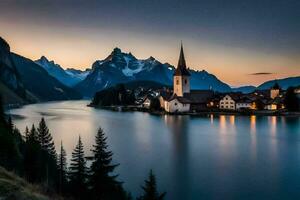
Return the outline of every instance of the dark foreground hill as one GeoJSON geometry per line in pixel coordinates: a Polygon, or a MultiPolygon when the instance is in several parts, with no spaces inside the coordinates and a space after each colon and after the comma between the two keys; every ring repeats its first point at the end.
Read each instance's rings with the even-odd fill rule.
{"type": "Polygon", "coordinates": [[[39,186],[30,184],[18,176],[12,173],[5,170],[4,168],[0,167],[0,199],[19,200],[38,200],[63,199],[59,197],[49,197],[44,194],[42,190],[39,186]]]}

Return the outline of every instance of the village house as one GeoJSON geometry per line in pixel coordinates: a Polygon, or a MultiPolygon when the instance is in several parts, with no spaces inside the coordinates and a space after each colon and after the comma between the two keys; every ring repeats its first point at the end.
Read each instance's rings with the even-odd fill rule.
{"type": "Polygon", "coordinates": [[[236,108],[236,102],[234,97],[232,96],[234,95],[230,95],[228,94],[226,95],[222,98],[221,99],[219,103],[219,109],[224,110],[235,110],[236,108]]]}
{"type": "Polygon", "coordinates": [[[275,82],[275,84],[270,88],[269,93],[270,96],[268,97],[269,96],[264,97],[264,100],[263,100],[265,104],[264,109],[267,110],[273,110],[271,111],[277,110],[284,109],[284,102],[283,104],[284,99],[283,97],[282,90],[277,82],[275,82]]]}
{"type": "Polygon", "coordinates": [[[250,98],[246,96],[245,96],[243,97],[242,97],[238,100],[236,102],[236,110],[256,110],[256,104],[254,99],[252,98],[250,98]]]}
{"type": "Polygon", "coordinates": [[[150,98],[147,96],[144,100],[142,104],[142,107],[145,108],[149,109],[151,105],[151,98],[150,98]]]}
{"type": "Polygon", "coordinates": [[[281,97],[277,97],[273,99],[266,100],[265,107],[264,106],[265,110],[278,110],[283,109],[285,108],[284,103],[284,99],[281,97]]]}

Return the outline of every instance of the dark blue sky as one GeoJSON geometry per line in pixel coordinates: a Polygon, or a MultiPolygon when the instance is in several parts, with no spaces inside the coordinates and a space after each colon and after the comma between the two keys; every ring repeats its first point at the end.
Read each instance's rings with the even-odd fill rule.
{"type": "MultiPolygon", "coordinates": [[[[118,1],[114,0],[108,1],[81,1],[35,0],[27,1],[1,0],[0,5],[0,22],[1,28],[0,33],[11,43],[15,44],[16,51],[33,57],[38,55],[34,53],[30,55],[18,40],[31,40],[33,46],[31,50],[36,52],[38,48],[36,42],[42,42],[46,45],[47,41],[51,41],[47,48],[39,46],[40,50],[37,53],[50,55],[52,59],[59,60],[64,65],[87,66],[91,65],[92,60],[103,58],[110,51],[113,46],[119,46],[123,49],[131,51],[139,57],[154,55],[164,62],[176,63],[179,42],[183,39],[192,68],[202,69],[204,65],[206,70],[216,73],[217,68],[222,71],[225,67],[231,70],[241,66],[240,73],[247,74],[261,72],[261,66],[267,66],[264,70],[278,75],[277,77],[289,75],[299,75],[300,37],[300,1],[294,0],[246,0],[242,1],[226,0],[212,0],[208,1],[200,0],[192,0],[182,1],[176,0],[118,1]],[[97,43],[99,49],[95,46],[91,46],[91,52],[86,54],[95,56],[76,64],[66,46],[60,46],[61,52],[65,52],[64,58],[57,57],[52,46],[54,40],[61,42],[66,38],[89,40],[91,45],[97,43]],[[280,74],[280,67],[290,70],[290,74],[280,74]],[[278,61],[279,65],[275,66],[274,60],[278,61]],[[224,60],[222,67],[220,58],[224,60]],[[214,62],[213,57],[218,60],[214,62]],[[29,36],[32,31],[32,38],[29,36]]],[[[239,84],[239,81],[232,81],[233,84],[239,84]]],[[[88,48],[83,44],[81,48],[88,48]]],[[[73,58],[78,54],[74,53],[73,58]]]]}

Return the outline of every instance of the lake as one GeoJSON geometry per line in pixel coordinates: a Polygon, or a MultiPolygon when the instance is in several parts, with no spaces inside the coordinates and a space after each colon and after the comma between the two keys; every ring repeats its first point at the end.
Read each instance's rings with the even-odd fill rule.
{"type": "Polygon", "coordinates": [[[82,138],[87,156],[94,142],[95,133],[100,126],[104,129],[108,138],[109,149],[114,152],[113,161],[120,164],[116,171],[120,174],[119,179],[125,182],[123,186],[135,196],[141,192],[141,186],[151,168],[155,173],[160,191],[167,191],[167,200],[218,199],[300,199],[300,117],[252,116],[217,116],[209,115],[201,117],[181,116],[157,116],[139,112],[115,112],[87,107],[88,101],[63,101],[30,105],[8,111],[14,116],[15,125],[23,132],[27,124],[30,128],[32,123],[38,124],[41,117],[45,118],[55,141],[57,151],[62,140],[69,157],[80,135],[82,138]]]}

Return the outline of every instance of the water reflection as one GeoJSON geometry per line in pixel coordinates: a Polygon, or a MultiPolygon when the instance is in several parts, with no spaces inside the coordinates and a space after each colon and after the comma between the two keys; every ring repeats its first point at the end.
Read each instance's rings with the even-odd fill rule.
{"type": "Polygon", "coordinates": [[[256,117],[257,116],[254,115],[250,116],[250,129],[251,133],[255,134],[256,132],[256,117]]]}
{"type": "Polygon", "coordinates": [[[189,178],[189,163],[188,140],[189,130],[188,123],[190,119],[189,116],[170,116],[168,115],[164,117],[166,125],[170,130],[170,134],[172,135],[173,145],[172,152],[173,162],[172,166],[174,181],[174,190],[176,191],[175,196],[180,199],[184,199],[188,198],[189,178]]]}
{"type": "Polygon", "coordinates": [[[235,115],[231,115],[230,117],[229,115],[229,121],[231,126],[235,126],[235,115]]]}
{"type": "Polygon", "coordinates": [[[219,131],[221,134],[236,133],[236,123],[235,125],[236,117],[233,115],[228,116],[224,115],[220,115],[219,118],[219,131]]]}
{"type": "Polygon", "coordinates": [[[226,132],[227,124],[226,120],[226,116],[225,115],[221,115],[219,116],[220,132],[221,134],[225,134],[226,132]]]}
{"type": "Polygon", "coordinates": [[[275,173],[279,173],[277,172],[278,164],[277,166],[278,158],[278,147],[277,130],[277,123],[278,121],[277,116],[269,116],[268,119],[269,123],[270,131],[271,136],[269,145],[270,147],[270,156],[274,164],[273,168],[273,172],[275,173]]]}
{"type": "Polygon", "coordinates": [[[275,116],[271,116],[269,117],[270,131],[273,136],[277,135],[276,134],[277,122],[277,117],[275,116]]]}
{"type": "Polygon", "coordinates": [[[213,126],[214,120],[214,115],[212,114],[210,114],[210,122],[213,126]]]}
{"type": "Polygon", "coordinates": [[[251,149],[253,161],[256,162],[257,158],[257,144],[256,127],[256,117],[257,116],[254,115],[250,116],[250,127],[251,143],[251,149]]]}

